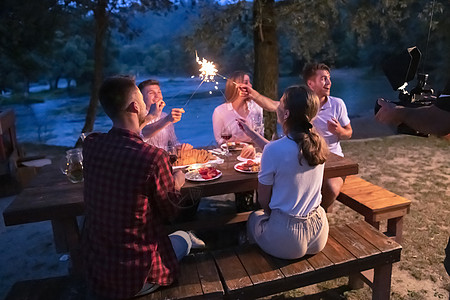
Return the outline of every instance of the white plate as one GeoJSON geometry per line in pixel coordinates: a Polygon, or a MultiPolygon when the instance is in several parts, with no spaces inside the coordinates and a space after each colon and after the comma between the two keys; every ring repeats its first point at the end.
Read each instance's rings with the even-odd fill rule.
{"type": "Polygon", "coordinates": [[[260,171],[249,171],[238,169],[237,166],[243,165],[247,163],[245,162],[240,162],[242,163],[237,163],[234,167],[235,170],[239,172],[246,173],[257,173],[260,171]]]}
{"type": "Polygon", "coordinates": [[[222,176],[222,172],[220,170],[216,170],[220,173],[218,175],[210,179],[203,179],[200,174],[195,171],[187,172],[185,175],[186,180],[194,181],[199,182],[204,182],[214,180],[220,178],[222,176]],[[197,177],[190,177],[190,174],[192,174],[195,173],[198,175],[198,179],[197,177]]]}
{"type": "Polygon", "coordinates": [[[261,160],[262,153],[256,153],[255,158],[252,159],[240,157],[242,156],[240,154],[237,158],[237,160],[244,162],[249,161],[247,160],[251,160],[255,162],[260,162],[261,160]]]}
{"type": "MultiPolygon", "coordinates": [[[[238,148],[229,148],[230,151],[241,151],[243,148],[244,147],[248,145],[248,143],[243,142],[239,142],[239,146],[236,147],[238,148]]],[[[226,143],[224,143],[220,146],[222,149],[226,149],[226,143]]],[[[234,146],[235,144],[235,142],[229,142],[229,144],[234,146]]]]}

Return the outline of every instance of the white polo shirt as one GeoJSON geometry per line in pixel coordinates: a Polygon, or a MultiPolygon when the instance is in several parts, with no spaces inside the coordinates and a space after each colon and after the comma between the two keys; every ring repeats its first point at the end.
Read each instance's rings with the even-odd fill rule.
{"type": "Polygon", "coordinates": [[[342,127],[347,126],[350,122],[345,104],[343,100],[339,98],[335,97],[329,96],[327,102],[323,105],[318,113],[317,117],[314,119],[313,124],[320,134],[323,136],[329,147],[330,152],[343,157],[344,155],[341,147],[339,142],[339,138],[328,130],[327,121],[332,119],[333,117],[337,119],[342,127]]]}

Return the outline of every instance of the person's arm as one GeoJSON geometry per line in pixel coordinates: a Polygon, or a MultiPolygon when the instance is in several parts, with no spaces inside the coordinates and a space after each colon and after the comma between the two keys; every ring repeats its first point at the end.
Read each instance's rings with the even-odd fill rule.
{"type": "Polygon", "coordinates": [[[270,142],[257,132],[249,127],[244,119],[236,119],[241,130],[243,130],[246,135],[257,145],[262,149],[264,149],[265,145],[269,143],[270,142]]]}
{"type": "Polygon", "coordinates": [[[182,114],[185,112],[183,108],[179,109],[175,108],[173,109],[172,109],[171,113],[159,120],[154,123],[150,124],[146,126],[142,129],[142,134],[145,140],[153,136],[168,125],[172,123],[175,123],[181,120],[182,114]]]}
{"type": "Polygon", "coordinates": [[[239,88],[245,91],[251,99],[252,99],[260,106],[265,110],[272,112],[275,112],[279,105],[279,101],[275,101],[267,97],[262,95],[251,87],[250,85],[244,84],[238,84],[238,88],[239,88]]]}
{"type": "Polygon", "coordinates": [[[339,140],[346,140],[351,138],[352,134],[352,128],[350,123],[345,126],[342,126],[336,118],[332,118],[331,120],[327,121],[328,130],[335,135],[338,136],[339,140]]]}
{"type": "Polygon", "coordinates": [[[271,211],[269,205],[271,197],[272,191],[272,185],[265,185],[258,182],[258,201],[261,206],[262,209],[268,214],[270,214],[271,211]]]}
{"type": "Polygon", "coordinates": [[[378,103],[381,107],[375,117],[377,121],[385,124],[398,125],[402,123],[422,133],[432,134],[440,136],[444,136],[450,133],[450,113],[437,107],[434,105],[415,108],[409,108],[401,106],[396,106],[395,104],[387,102],[379,98],[378,103]]]}
{"type": "Polygon", "coordinates": [[[151,105],[148,113],[146,117],[145,116],[145,121],[141,124],[140,128],[141,132],[143,128],[148,125],[148,123],[152,121],[157,118],[159,118],[162,112],[162,111],[166,104],[165,103],[163,100],[158,101],[158,102],[151,105]]]}
{"type": "Polygon", "coordinates": [[[158,214],[164,219],[169,220],[175,217],[179,212],[179,208],[182,198],[179,191],[184,183],[184,174],[176,172],[172,175],[172,170],[170,166],[168,155],[164,152],[153,162],[155,162],[152,167],[154,169],[150,172],[151,176],[150,175],[147,180],[149,189],[149,197],[150,205],[157,207],[158,214]]]}

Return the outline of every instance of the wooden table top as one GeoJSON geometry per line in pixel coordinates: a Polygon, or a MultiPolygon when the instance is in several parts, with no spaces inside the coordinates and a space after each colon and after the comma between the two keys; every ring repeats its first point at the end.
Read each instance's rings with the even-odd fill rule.
{"type": "MultiPolygon", "coordinates": [[[[37,175],[32,181],[12,202],[3,212],[4,221],[6,226],[49,220],[55,220],[82,215],[84,210],[83,191],[83,183],[71,183],[59,170],[56,163],[42,167],[37,175]]],[[[194,197],[201,197],[253,190],[257,188],[258,181],[257,174],[251,174],[238,172],[234,169],[234,165],[239,162],[235,159],[238,154],[234,154],[218,167],[223,173],[220,178],[212,181],[202,182],[186,182],[181,191],[184,195],[191,195],[194,197]]],[[[353,175],[358,173],[358,164],[350,159],[331,154],[325,164],[324,177],[335,177],[353,175]]]]}

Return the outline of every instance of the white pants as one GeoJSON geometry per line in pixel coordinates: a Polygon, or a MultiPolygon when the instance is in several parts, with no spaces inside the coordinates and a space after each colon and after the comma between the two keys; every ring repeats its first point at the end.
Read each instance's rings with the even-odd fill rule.
{"type": "Polygon", "coordinates": [[[314,254],[319,252],[324,248],[327,241],[329,229],[327,217],[323,208],[320,206],[305,217],[291,216],[278,210],[273,210],[270,215],[265,214],[263,210],[259,210],[252,213],[249,217],[247,224],[248,237],[250,242],[257,243],[262,250],[273,256],[284,259],[296,259],[302,257],[307,254],[314,254]]]}

